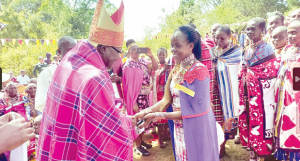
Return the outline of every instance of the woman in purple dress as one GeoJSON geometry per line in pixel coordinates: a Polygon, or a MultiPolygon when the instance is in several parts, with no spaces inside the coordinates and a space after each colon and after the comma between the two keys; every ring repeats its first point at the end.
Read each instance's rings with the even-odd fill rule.
{"type": "Polygon", "coordinates": [[[188,26],[182,26],[176,29],[171,39],[172,53],[177,63],[170,74],[166,85],[163,99],[151,107],[142,111],[135,115],[136,118],[144,119],[145,123],[140,126],[145,127],[155,118],[174,120],[174,145],[176,161],[184,161],[188,160],[192,161],[196,160],[215,161],[219,160],[218,144],[216,123],[213,112],[210,106],[210,82],[208,69],[200,62],[198,60],[201,56],[201,38],[199,33],[194,29],[188,26]],[[161,112],[168,108],[171,104],[174,112],[161,112]]]}

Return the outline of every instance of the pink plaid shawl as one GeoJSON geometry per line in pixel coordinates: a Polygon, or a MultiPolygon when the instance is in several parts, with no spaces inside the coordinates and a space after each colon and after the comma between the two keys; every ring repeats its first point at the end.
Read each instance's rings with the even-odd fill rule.
{"type": "Polygon", "coordinates": [[[93,161],[100,160],[116,160],[120,161],[127,160],[133,160],[133,149],[134,131],[131,125],[131,120],[127,116],[120,114],[118,109],[115,106],[115,96],[113,92],[113,87],[108,73],[102,59],[92,45],[85,41],[81,41],[71,50],[65,56],[57,68],[54,74],[48,91],[46,104],[44,109],[37,151],[37,160],[89,160],[93,161]]]}

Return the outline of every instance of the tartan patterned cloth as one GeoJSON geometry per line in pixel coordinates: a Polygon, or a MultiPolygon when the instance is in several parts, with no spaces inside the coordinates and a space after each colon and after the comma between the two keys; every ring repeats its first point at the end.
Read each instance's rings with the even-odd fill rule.
{"type": "Polygon", "coordinates": [[[71,50],[65,56],[57,68],[54,74],[48,91],[46,103],[41,124],[40,136],[37,149],[37,160],[78,160],[100,161],[113,160],[118,161],[133,160],[133,141],[136,135],[131,125],[131,119],[125,115],[121,114],[115,106],[115,97],[112,84],[108,73],[102,59],[92,45],[86,41],[81,41],[71,50]]]}
{"type": "Polygon", "coordinates": [[[210,92],[211,102],[213,98],[213,88],[214,72],[213,63],[213,59],[211,51],[211,48],[203,41],[202,40],[201,45],[202,52],[201,59],[199,61],[204,64],[207,68],[209,72],[210,78],[210,92]]]}

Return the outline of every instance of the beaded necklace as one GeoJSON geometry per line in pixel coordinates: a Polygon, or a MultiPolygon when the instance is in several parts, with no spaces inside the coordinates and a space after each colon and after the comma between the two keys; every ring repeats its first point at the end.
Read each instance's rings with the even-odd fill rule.
{"type": "Polygon", "coordinates": [[[27,97],[30,103],[29,105],[31,110],[30,116],[33,117],[39,116],[38,115],[38,114],[35,108],[34,109],[35,105],[35,98],[32,98],[28,93],[27,97]]]}
{"type": "Polygon", "coordinates": [[[229,43],[226,48],[223,49],[218,46],[217,45],[214,51],[215,56],[219,57],[220,56],[227,51],[233,46],[231,43],[229,43]]]}
{"type": "Polygon", "coordinates": [[[260,44],[261,46],[261,44],[265,42],[262,40],[259,41],[253,44],[249,45],[250,49],[252,49],[253,52],[252,53],[248,52],[246,56],[246,54],[244,55],[244,59],[247,61],[251,59],[254,55],[254,54],[260,44]],[[247,59],[248,58],[250,59],[247,59]]]}
{"type": "Polygon", "coordinates": [[[173,71],[174,76],[173,79],[174,77],[174,82],[176,83],[180,83],[182,80],[185,74],[190,68],[194,63],[195,61],[195,57],[193,53],[192,55],[186,58],[181,62],[177,63],[174,68],[174,73],[173,71]],[[182,70],[180,72],[180,65],[182,64],[187,66],[182,70]]]}
{"type": "Polygon", "coordinates": [[[282,47],[277,49],[276,50],[276,56],[280,56],[283,49],[286,47],[287,43],[282,47]]]}
{"type": "Polygon", "coordinates": [[[287,56],[284,61],[288,62],[292,62],[297,61],[300,57],[300,47],[295,47],[294,45],[291,49],[291,54],[287,55],[287,56]]]}

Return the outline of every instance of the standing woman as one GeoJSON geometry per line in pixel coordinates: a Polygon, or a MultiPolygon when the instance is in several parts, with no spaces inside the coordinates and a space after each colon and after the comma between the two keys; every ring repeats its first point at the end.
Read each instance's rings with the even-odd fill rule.
{"type": "MultiPolygon", "coordinates": [[[[160,48],[159,48],[157,52],[157,56],[159,60],[159,68],[155,73],[153,84],[153,105],[162,100],[164,95],[164,91],[167,78],[166,80],[166,78],[169,74],[170,69],[171,65],[167,64],[166,59],[168,55],[167,53],[167,49],[162,47],[160,48]]],[[[163,142],[163,140],[166,138],[170,138],[168,131],[168,120],[164,119],[158,119],[158,121],[154,123],[158,130],[157,131],[159,143],[160,148],[164,148],[168,145],[163,142]]]]}
{"type": "Polygon", "coordinates": [[[274,116],[276,104],[275,101],[275,83],[277,76],[276,57],[272,46],[263,41],[261,37],[265,29],[266,23],[264,19],[258,17],[252,19],[247,23],[246,32],[249,38],[252,42],[251,45],[246,46],[243,55],[242,62],[240,66],[238,79],[239,81],[239,126],[240,138],[242,145],[250,151],[250,161],[260,160],[264,160],[264,157],[272,154],[273,149],[274,123],[274,116]]]}
{"type": "MultiPolygon", "coordinates": [[[[123,70],[122,82],[124,98],[128,115],[133,115],[136,113],[149,107],[149,96],[151,88],[150,83],[151,72],[158,69],[158,64],[153,55],[149,47],[147,55],[151,58],[152,63],[147,61],[143,58],[139,58],[139,54],[137,51],[138,46],[132,38],[125,43],[128,49],[128,55],[130,55],[130,58],[128,58],[123,66],[122,70],[123,70]]],[[[152,145],[146,144],[142,139],[143,133],[135,141],[136,145],[136,149],[138,153],[142,154],[144,156],[148,156],[151,154],[141,146],[142,145],[148,149],[152,147],[152,145]]]]}
{"type": "Polygon", "coordinates": [[[172,52],[177,64],[173,69],[169,76],[167,83],[165,87],[165,91],[163,99],[147,110],[144,110],[135,115],[136,118],[141,118],[146,120],[142,127],[146,126],[155,118],[167,119],[174,120],[174,137],[175,155],[176,161],[184,161],[188,160],[193,161],[199,160],[208,161],[219,161],[218,144],[216,122],[210,106],[210,85],[209,73],[206,67],[197,60],[201,57],[201,41],[200,34],[194,29],[188,26],[180,26],[173,34],[171,40],[172,52]],[[159,112],[166,110],[171,104],[174,112],[159,112]]]}
{"type": "Polygon", "coordinates": [[[26,96],[23,97],[23,101],[25,104],[26,114],[29,122],[29,120],[34,120],[37,116],[42,114],[42,113],[36,110],[35,107],[35,102],[36,88],[37,88],[35,84],[31,83],[26,87],[26,96]]]}
{"type": "Polygon", "coordinates": [[[214,107],[214,111],[215,117],[217,122],[222,126],[225,133],[225,141],[222,145],[221,150],[221,156],[225,155],[225,146],[226,140],[230,139],[234,139],[237,132],[238,124],[237,115],[238,117],[238,87],[236,86],[238,83],[238,71],[240,63],[242,56],[242,52],[241,48],[237,45],[232,44],[230,41],[230,36],[231,34],[229,26],[221,26],[217,29],[215,38],[216,42],[216,46],[212,50],[213,59],[214,67],[213,90],[213,96],[212,103],[214,107]]]}
{"type": "MultiPolygon", "coordinates": [[[[25,106],[26,114],[29,122],[30,121],[32,124],[33,126],[34,122],[33,120],[38,116],[42,114],[42,113],[36,110],[35,107],[35,103],[36,87],[37,89],[36,84],[30,83],[26,88],[26,94],[23,98],[24,106],[25,106]]],[[[36,152],[35,148],[36,144],[36,140],[35,138],[31,140],[30,141],[28,148],[28,158],[30,161],[36,159],[36,152]]]]}

